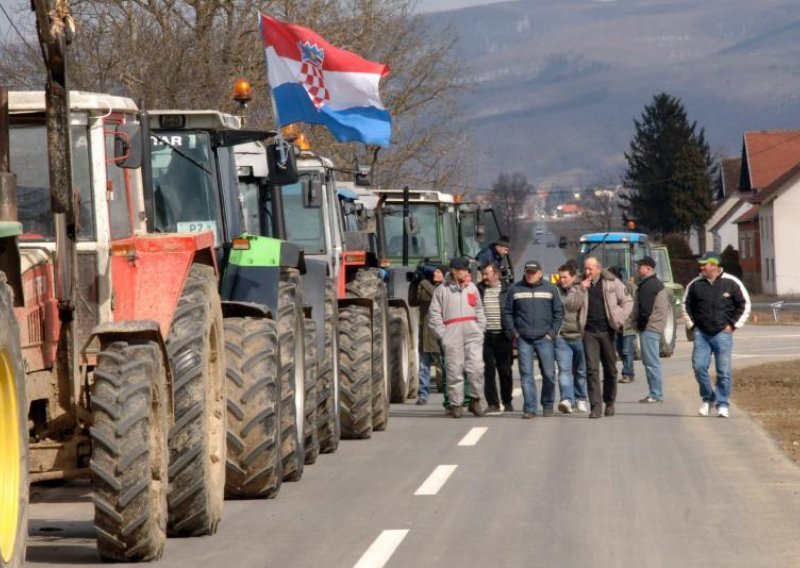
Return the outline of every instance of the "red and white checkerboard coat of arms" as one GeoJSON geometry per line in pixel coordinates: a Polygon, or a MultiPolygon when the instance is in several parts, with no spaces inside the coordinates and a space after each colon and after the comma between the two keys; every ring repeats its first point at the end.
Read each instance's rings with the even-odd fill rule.
{"type": "Polygon", "coordinates": [[[328,90],[325,85],[322,69],[324,57],[324,49],[319,48],[316,44],[312,45],[308,41],[298,44],[301,54],[302,59],[299,80],[308,94],[312,103],[318,110],[330,101],[330,95],[328,90]]]}

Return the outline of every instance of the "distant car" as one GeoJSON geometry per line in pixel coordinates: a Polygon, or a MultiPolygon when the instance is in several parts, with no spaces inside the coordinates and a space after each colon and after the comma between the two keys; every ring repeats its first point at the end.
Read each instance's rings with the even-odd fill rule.
{"type": "Polygon", "coordinates": [[[544,231],[541,228],[537,228],[536,231],[536,235],[542,235],[544,231]]]}
{"type": "Polygon", "coordinates": [[[566,248],[568,244],[568,242],[567,237],[563,235],[559,237],[559,245],[558,243],[559,248],[566,248]]]}
{"type": "Polygon", "coordinates": [[[556,245],[555,240],[551,240],[548,240],[546,246],[549,248],[555,248],[556,245]]]}
{"type": "Polygon", "coordinates": [[[536,236],[533,240],[533,244],[537,245],[540,244],[541,244],[541,238],[537,237],[536,236]]]}

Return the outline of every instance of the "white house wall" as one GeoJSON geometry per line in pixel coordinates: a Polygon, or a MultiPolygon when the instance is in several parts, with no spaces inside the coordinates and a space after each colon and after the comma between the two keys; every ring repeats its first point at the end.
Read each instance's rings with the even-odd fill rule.
{"type": "Polygon", "coordinates": [[[774,273],[774,261],[775,257],[774,240],[772,228],[774,227],[774,206],[776,200],[765,205],[762,204],[759,210],[759,222],[761,259],[760,263],[761,271],[761,283],[762,291],[766,294],[777,294],[776,283],[774,273]]]}
{"type": "Polygon", "coordinates": [[[774,256],[776,293],[780,295],[795,294],[800,294],[800,265],[797,261],[798,255],[798,242],[797,237],[800,220],[800,179],[796,178],[790,186],[778,197],[771,203],[774,212],[773,225],[774,241],[770,240],[770,244],[774,246],[774,256]]]}

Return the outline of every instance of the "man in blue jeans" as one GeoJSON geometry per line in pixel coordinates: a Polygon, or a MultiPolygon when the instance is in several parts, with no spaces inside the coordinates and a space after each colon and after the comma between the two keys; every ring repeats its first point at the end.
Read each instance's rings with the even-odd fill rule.
{"type": "Polygon", "coordinates": [[[702,416],[708,416],[712,405],[716,404],[718,417],[729,418],[729,399],[732,387],[731,364],[734,331],[744,325],[749,315],[751,306],[748,293],[739,279],[724,272],[720,264],[718,253],[708,252],[698,259],[700,266],[700,275],[690,282],[683,297],[682,306],[687,329],[693,330],[694,344],[692,356],[692,365],[699,388],[702,403],[698,413],[702,416]],[[713,353],[716,366],[716,390],[712,386],[708,371],[713,353]]]}
{"type": "Polygon", "coordinates": [[[576,265],[567,263],[558,268],[559,277],[557,286],[564,306],[564,319],[556,341],[555,352],[558,369],[558,375],[560,394],[559,411],[569,414],[576,410],[580,413],[585,413],[589,410],[587,390],[586,371],[586,363],[582,337],[577,320],[577,311],[567,310],[565,304],[567,295],[577,293],[575,285],[576,275],[576,265]]]}
{"type": "Polygon", "coordinates": [[[665,287],[655,274],[656,263],[652,257],[646,256],[637,261],[637,268],[640,279],[635,297],[632,315],[633,323],[639,335],[642,362],[645,368],[649,391],[647,395],[638,402],[647,404],[663,402],[663,376],[660,358],[660,348],[661,338],[665,328],[671,306],[668,299],[665,287]]]}
{"type": "Polygon", "coordinates": [[[563,320],[563,309],[559,293],[555,286],[542,278],[542,269],[537,261],[530,260],[524,264],[524,277],[509,289],[503,314],[503,328],[514,331],[517,342],[518,356],[524,401],[522,419],[529,419],[536,416],[538,407],[537,395],[533,372],[533,361],[535,355],[539,361],[539,368],[542,375],[541,403],[544,417],[553,416],[555,397],[555,355],[554,344],[563,320]]]}

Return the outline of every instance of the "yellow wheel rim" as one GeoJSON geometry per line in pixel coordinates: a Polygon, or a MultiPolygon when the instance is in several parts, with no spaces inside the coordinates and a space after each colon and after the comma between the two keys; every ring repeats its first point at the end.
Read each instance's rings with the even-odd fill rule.
{"type": "Polygon", "coordinates": [[[14,373],[6,351],[3,348],[0,352],[0,555],[5,563],[10,563],[17,536],[20,492],[20,443],[18,398],[14,373]]]}

